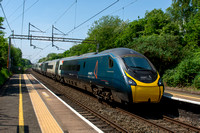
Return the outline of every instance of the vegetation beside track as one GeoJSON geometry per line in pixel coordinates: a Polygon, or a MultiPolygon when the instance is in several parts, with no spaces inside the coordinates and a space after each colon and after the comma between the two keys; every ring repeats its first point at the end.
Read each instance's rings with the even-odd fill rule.
{"type": "MultiPolygon", "coordinates": [[[[31,67],[31,63],[30,60],[24,59],[22,58],[22,54],[21,49],[17,48],[12,45],[11,46],[10,52],[12,53],[10,54],[11,58],[10,60],[11,66],[10,71],[9,73],[7,68],[8,50],[8,39],[4,37],[4,33],[5,34],[1,28],[0,29],[0,85],[2,85],[12,73],[23,73],[23,72],[26,68],[31,67]]],[[[0,19],[0,27],[2,27],[4,19],[1,16],[0,19]]]]}
{"type": "Polygon", "coordinates": [[[7,69],[2,69],[0,72],[0,86],[3,85],[6,80],[10,77],[11,73],[10,71],[9,73],[7,69]]]}

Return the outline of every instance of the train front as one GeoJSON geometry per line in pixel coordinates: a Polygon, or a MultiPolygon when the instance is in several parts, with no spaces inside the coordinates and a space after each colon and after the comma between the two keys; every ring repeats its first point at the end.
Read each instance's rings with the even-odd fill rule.
{"type": "Polygon", "coordinates": [[[145,102],[156,103],[160,102],[161,99],[164,91],[164,86],[162,81],[158,73],[155,68],[149,60],[144,56],[134,51],[131,52],[131,53],[121,56],[122,59],[125,65],[125,69],[124,70],[127,84],[131,90],[132,94],[131,96],[133,103],[138,103],[145,102]]]}

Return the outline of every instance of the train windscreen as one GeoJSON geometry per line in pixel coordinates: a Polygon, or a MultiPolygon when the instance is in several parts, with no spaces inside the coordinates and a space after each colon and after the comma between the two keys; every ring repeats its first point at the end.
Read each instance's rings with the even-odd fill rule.
{"type": "Polygon", "coordinates": [[[154,67],[152,66],[146,58],[136,55],[126,55],[128,56],[123,56],[122,58],[126,66],[131,69],[140,70],[146,70],[155,71],[154,67]]]}

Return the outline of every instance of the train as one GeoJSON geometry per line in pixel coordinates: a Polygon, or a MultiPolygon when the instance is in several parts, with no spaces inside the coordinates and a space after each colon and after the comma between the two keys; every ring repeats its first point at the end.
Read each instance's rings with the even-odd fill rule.
{"type": "Polygon", "coordinates": [[[128,104],[139,103],[159,103],[163,95],[164,91],[164,85],[161,78],[159,74],[151,62],[143,55],[131,49],[125,48],[115,48],[107,50],[97,53],[90,53],[78,56],[74,56],[55,60],[38,63],[33,65],[32,68],[33,70],[38,72],[53,79],[82,89],[92,93],[98,98],[104,100],[108,101],[128,104]]]}

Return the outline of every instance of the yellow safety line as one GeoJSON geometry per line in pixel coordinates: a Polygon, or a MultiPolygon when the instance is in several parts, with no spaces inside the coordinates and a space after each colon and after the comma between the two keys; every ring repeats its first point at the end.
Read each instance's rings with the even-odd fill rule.
{"type": "Polygon", "coordinates": [[[200,99],[200,98],[196,97],[193,97],[191,96],[178,94],[174,92],[169,91],[165,91],[165,92],[170,93],[177,96],[181,96],[190,98],[199,99],[200,99]]]}
{"type": "Polygon", "coordinates": [[[19,76],[19,133],[24,133],[24,125],[23,110],[23,102],[22,95],[21,80],[21,73],[19,76]]]}
{"type": "Polygon", "coordinates": [[[63,132],[61,128],[57,122],[51,114],[48,109],[44,102],[41,98],[40,96],[34,87],[30,82],[28,79],[27,75],[24,75],[24,79],[26,80],[26,84],[29,94],[29,95],[31,99],[34,110],[39,123],[41,129],[43,133],[63,133],[63,132]]]}

